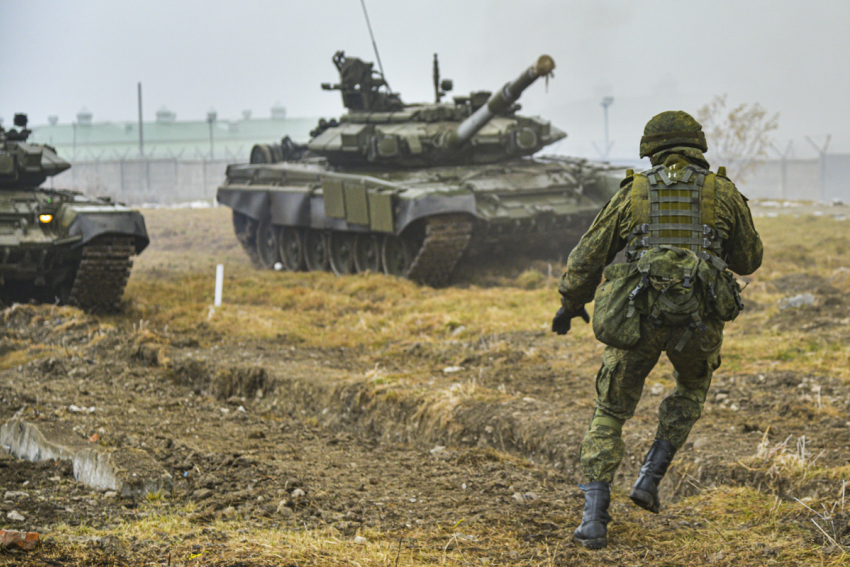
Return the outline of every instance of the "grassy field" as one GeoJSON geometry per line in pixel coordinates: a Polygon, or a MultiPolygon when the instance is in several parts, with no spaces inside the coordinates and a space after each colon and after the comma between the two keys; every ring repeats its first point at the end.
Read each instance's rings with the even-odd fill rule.
{"type": "MultiPolygon", "coordinates": [[[[551,278],[541,265],[514,275],[517,270],[492,264],[463,269],[457,286],[436,290],[380,275],[363,275],[340,278],[321,273],[264,272],[253,270],[233,239],[225,209],[197,211],[151,211],[148,215],[154,238],[152,249],[139,258],[128,288],[129,312],[122,317],[143,319],[178,329],[195,329],[200,325],[230,337],[291,340],[308,346],[382,349],[408,346],[413,343],[440,343],[450,338],[460,340],[508,332],[545,330],[558,303],[556,284],[563,266],[553,265],[551,278]],[[212,312],[214,264],[225,263],[225,305],[212,312]]],[[[727,326],[722,372],[751,373],[766,369],[818,373],[850,379],[850,345],[844,300],[850,289],[850,225],[845,221],[812,215],[797,219],[789,216],[757,219],[765,245],[764,265],[756,274],[745,278],[746,315],[727,326]],[[814,291],[825,288],[827,298],[806,309],[782,310],[779,302],[786,296],[814,291]]],[[[578,324],[568,340],[578,358],[596,353],[598,347],[589,326],[578,324]]],[[[669,368],[661,366],[655,374],[669,374],[669,368]]]]}
{"type": "MultiPolygon", "coordinates": [[[[433,478],[481,478],[482,485],[503,472],[522,476],[541,497],[529,507],[518,508],[506,483],[504,502],[457,504],[452,491],[425,513],[362,523],[354,535],[330,522],[247,521],[248,513],[208,511],[192,499],[151,498],[129,516],[104,524],[58,522],[51,527],[52,543],[37,554],[0,558],[25,565],[60,564],[277,565],[783,565],[850,565],[850,510],[845,511],[850,392],[850,223],[823,215],[757,217],[766,250],[763,268],[746,280],[744,315],[725,329],[723,358],[705,415],[669,481],[667,506],[655,517],[626,504],[624,481],[617,480],[610,548],[593,554],[576,547],[569,537],[580,516],[581,500],[569,465],[541,462],[502,440],[473,461],[461,458],[433,478]],[[125,548],[121,554],[90,542],[114,535],[125,548]],[[812,304],[785,308],[788,298],[812,293],[812,304]],[[159,546],[137,547],[143,540],[163,543],[159,546]]],[[[145,211],[153,245],[137,259],[122,314],[93,319],[94,333],[124,335],[132,345],[151,344],[162,350],[157,369],[137,391],[149,392],[153,408],[164,394],[152,386],[179,366],[178,338],[196,340],[195,355],[221,361],[253,357],[271,373],[317,375],[327,384],[359,384],[371,398],[361,404],[378,420],[412,406],[404,421],[378,423],[386,430],[427,419],[427,412],[440,412],[436,427],[450,427],[463,408],[507,409],[504,414],[529,421],[558,419],[574,448],[587,420],[601,349],[588,326],[578,322],[566,339],[552,336],[547,327],[558,305],[556,281],[562,266],[522,261],[512,265],[484,264],[462,268],[453,287],[436,290],[377,274],[340,278],[324,273],[259,272],[251,267],[233,237],[227,209],[145,211]],[[224,305],[212,308],[214,266],[225,264],[224,305]],[[541,410],[520,410],[532,399],[546,401],[541,410]]],[[[664,358],[649,378],[639,413],[626,429],[631,458],[622,468],[633,474],[647,445],[658,401],[673,385],[671,365],[664,358]]],[[[285,394],[278,392],[281,407],[256,401],[257,427],[289,423],[331,440],[345,428],[324,425],[323,411],[282,414],[285,394]]],[[[90,351],[58,342],[30,345],[3,353],[0,363],[10,382],[17,367],[48,356],[86,357],[90,351]]],[[[402,454],[412,461],[382,476],[398,476],[399,490],[440,491],[416,469],[433,461],[431,437],[402,454]]],[[[358,432],[351,443],[366,448],[359,466],[367,468],[375,441],[358,432]]],[[[329,446],[318,445],[315,467],[301,459],[280,465],[315,472],[329,446]]],[[[196,443],[195,452],[216,452],[216,429],[196,443]]],[[[356,492],[341,475],[335,490],[356,492]]],[[[204,398],[215,413],[222,402],[204,398]]]]}

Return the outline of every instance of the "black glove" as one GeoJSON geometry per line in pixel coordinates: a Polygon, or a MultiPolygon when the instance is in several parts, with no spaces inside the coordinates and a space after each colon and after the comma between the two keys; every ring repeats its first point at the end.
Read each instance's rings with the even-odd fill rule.
{"type": "Polygon", "coordinates": [[[584,307],[575,312],[569,313],[561,306],[552,321],[552,331],[559,335],[566,335],[571,328],[571,319],[575,317],[581,317],[586,323],[590,323],[590,319],[589,315],[584,307]]]}

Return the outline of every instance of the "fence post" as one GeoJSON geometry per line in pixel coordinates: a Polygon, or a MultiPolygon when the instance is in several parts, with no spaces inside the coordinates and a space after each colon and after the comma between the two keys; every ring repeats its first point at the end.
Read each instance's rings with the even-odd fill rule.
{"type": "Polygon", "coordinates": [[[826,136],[826,140],[822,147],[820,147],[808,136],[806,136],[807,141],[813,146],[818,154],[819,168],[820,201],[826,203],[825,159],[828,146],[831,140],[831,134],[826,136]]]}

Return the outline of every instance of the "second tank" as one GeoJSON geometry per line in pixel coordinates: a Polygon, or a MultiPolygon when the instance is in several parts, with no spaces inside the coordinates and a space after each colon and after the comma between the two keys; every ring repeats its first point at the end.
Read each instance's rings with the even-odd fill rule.
{"type": "Polygon", "coordinates": [[[531,156],[546,146],[565,137],[565,133],[539,117],[522,116],[516,103],[522,92],[540,77],[548,77],[556,65],[546,54],[495,93],[483,91],[441,102],[452,86],[450,80],[441,80],[435,55],[433,79],[436,99],[433,103],[406,104],[389,89],[383,76],[371,64],[337,51],[333,61],[340,75],[340,83],[321,85],[326,90],[339,90],[348,112],[338,120],[320,121],[306,146],[294,144],[286,137],[280,143],[253,147],[250,164],[228,166],[225,183],[218,189],[217,200],[232,209],[236,237],[257,267],[296,270],[331,270],[338,275],[369,270],[402,276],[433,287],[446,284],[461,257],[516,251],[565,257],[603,205],[615,193],[623,177],[622,169],[582,159],[531,156]]]}

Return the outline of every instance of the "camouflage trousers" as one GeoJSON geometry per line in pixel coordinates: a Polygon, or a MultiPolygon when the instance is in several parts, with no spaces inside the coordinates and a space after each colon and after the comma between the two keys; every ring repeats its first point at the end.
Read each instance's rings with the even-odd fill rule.
{"type": "Polygon", "coordinates": [[[691,429],[700,416],[713,373],[721,364],[720,350],[723,336],[723,322],[717,320],[705,321],[708,331],[695,332],[679,352],[676,348],[688,327],[667,327],[655,328],[642,317],[641,337],[636,345],[628,351],[607,346],[603,355],[603,363],[596,379],[595,413],[581,445],[580,466],[588,482],[599,481],[611,482],[624,454],[624,444],[621,434],[623,423],[632,417],[640,399],[646,378],[657,362],[662,352],[666,352],[673,366],[676,385],[672,393],[662,401],[659,408],[656,438],[666,440],[678,449],[685,443],[691,429]]]}

